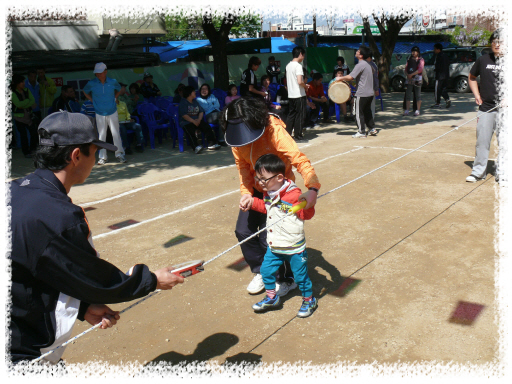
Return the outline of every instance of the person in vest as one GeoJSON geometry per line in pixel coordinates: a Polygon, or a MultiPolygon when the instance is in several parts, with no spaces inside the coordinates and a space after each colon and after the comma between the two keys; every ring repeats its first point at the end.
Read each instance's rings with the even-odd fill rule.
{"type": "Polygon", "coordinates": [[[25,79],[23,75],[15,74],[12,79],[11,85],[12,95],[12,116],[16,123],[16,128],[20,134],[22,151],[26,158],[31,158],[37,147],[38,141],[37,131],[32,116],[32,110],[37,107],[35,100],[32,94],[25,86],[25,79]],[[30,141],[28,136],[28,135],[30,135],[30,141]]]}
{"type": "Polygon", "coordinates": [[[443,45],[437,42],[434,46],[434,52],[436,55],[434,66],[435,68],[435,104],[430,107],[433,108],[440,108],[440,104],[441,96],[443,97],[446,103],[446,108],[450,108],[451,102],[447,90],[449,75],[449,66],[450,64],[447,56],[443,52],[443,45]]]}
{"type": "Polygon", "coordinates": [[[411,50],[411,55],[407,61],[405,68],[406,80],[407,87],[406,90],[406,109],[403,114],[405,116],[409,115],[410,103],[413,97],[413,91],[417,101],[417,108],[414,113],[415,117],[420,115],[421,100],[422,74],[424,66],[424,59],[421,57],[419,47],[415,46],[411,50]]]}
{"type": "Polygon", "coordinates": [[[49,77],[45,75],[45,68],[41,67],[36,69],[37,75],[37,80],[39,84],[40,96],[40,105],[42,114],[41,118],[48,116],[48,111],[51,107],[54,100],[57,89],[54,81],[49,77]]]}

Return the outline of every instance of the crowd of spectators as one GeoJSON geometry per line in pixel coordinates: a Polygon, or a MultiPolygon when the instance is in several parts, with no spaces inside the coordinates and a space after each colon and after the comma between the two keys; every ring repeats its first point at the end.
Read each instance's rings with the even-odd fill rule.
{"type": "MultiPolygon", "coordinates": [[[[211,129],[213,125],[218,127],[220,114],[224,106],[241,97],[254,97],[263,99],[269,112],[279,117],[288,127],[288,131],[297,141],[303,139],[304,128],[313,128],[319,119],[321,109],[323,116],[322,123],[329,123],[333,102],[327,97],[324,76],[316,70],[311,70],[311,77],[306,84],[307,75],[306,70],[301,64],[305,54],[304,48],[297,47],[293,60],[294,76],[291,77],[281,71],[280,64],[273,56],[269,57],[265,75],[258,81],[256,73],[262,62],[256,55],[249,59],[247,69],[243,71],[239,85],[231,83],[228,88],[217,93],[213,92],[209,84],[203,83],[198,90],[180,83],[172,96],[164,95],[149,72],[144,72],[142,81],[128,85],[106,76],[106,64],[97,63],[94,72],[95,77],[86,86],[83,92],[86,99],[81,105],[78,100],[76,90],[68,84],[61,86],[59,95],[55,84],[43,67],[28,71],[28,79],[15,73],[11,85],[13,105],[12,114],[16,129],[19,133],[23,153],[27,158],[31,157],[38,143],[31,138],[37,137],[37,126],[50,113],[61,110],[88,115],[104,140],[109,128],[120,150],[115,155],[120,162],[126,162],[124,154],[133,154],[127,133],[135,133],[135,150],[142,153],[144,149],[144,124],[141,124],[138,106],[162,97],[172,102],[178,108],[180,125],[195,153],[200,153],[204,148],[200,145],[201,135],[207,137],[207,149],[216,149],[226,145],[222,134],[211,129]],[[94,88],[106,86],[112,88],[107,96],[99,93],[94,97],[94,88]],[[297,80],[297,73],[302,76],[300,86],[297,80]],[[290,94],[290,78],[292,82],[292,98],[290,94]]],[[[343,57],[339,57],[334,70],[332,84],[336,77],[347,75],[350,71],[343,57]]],[[[350,111],[344,102],[340,107],[346,123],[354,120],[349,117],[350,111]]],[[[10,147],[15,149],[13,133],[10,147]]],[[[101,164],[107,163],[106,154],[102,158],[101,164]]]]}

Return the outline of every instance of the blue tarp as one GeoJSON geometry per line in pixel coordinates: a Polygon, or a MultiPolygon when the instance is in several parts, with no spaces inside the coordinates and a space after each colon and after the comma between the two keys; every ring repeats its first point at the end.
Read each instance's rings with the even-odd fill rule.
{"type": "MultiPolygon", "coordinates": [[[[210,45],[209,40],[191,40],[189,41],[168,41],[162,44],[165,45],[159,46],[151,47],[150,52],[159,54],[161,62],[176,62],[176,59],[188,56],[188,51],[210,45]]],[[[291,52],[296,45],[287,39],[283,39],[280,37],[271,37],[272,53],[291,52]]],[[[248,38],[231,39],[231,41],[249,40],[248,38]]]]}
{"type": "MultiPolygon", "coordinates": [[[[419,46],[420,52],[431,51],[433,50],[434,43],[403,42],[397,42],[394,49],[393,54],[410,54],[412,46],[419,46]]],[[[361,46],[361,43],[336,43],[318,43],[316,47],[334,47],[338,46],[340,47],[344,47],[356,50],[361,46]]],[[[453,45],[448,42],[441,42],[444,48],[452,47],[453,45]]],[[[381,42],[376,42],[379,52],[382,52],[381,42]]],[[[366,42],[364,46],[369,46],[366,42]]]]}

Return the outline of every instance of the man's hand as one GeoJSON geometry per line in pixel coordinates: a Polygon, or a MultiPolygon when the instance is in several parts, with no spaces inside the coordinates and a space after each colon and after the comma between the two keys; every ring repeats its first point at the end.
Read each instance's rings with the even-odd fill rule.
{"type": "Polygon", "coordinates": [[[316,105],[314,103],[307,101],[308,106],[312,109],[316,109],[316,105]]]}
{"type": "Polygon", "coordinates": [[[100,328],[103,329],[109,328],[116,324],[120,318],[119,311],[115,311],[111,310],[108,306],[100,304],[90,304],[83,318],[91,325],[96,325],[101,322],[100,328]]]}
{"type": "Polygon", "coordinates": [[[280,107],[282,106],[278,105],[273,106],[276,108],[274,109],[278,109],[278,110],[282,108],[280,107]]]}
{"type": "Polygon", "coordinates": [[[184,282],[184,278],[178,275],[171,273],[174,268],[170,266],[161,269],[154,272],[157,278],[157,289],[166,290],[170,290],[176,285],[184,282]]]}
{"type": "Polygon", "coordinates": [[[476,95],[475,96],[475,101],[477,105],[481,105],[482,104],[482,100],[480,94],[476,95]]]}
{"type": "Polygon", "coordinates": [[[379,91],[378,90],[374,92],[375,96],[375,97],[379,96],[379,91]]]}
{"type": "Polygon", "coordinates": [[[320,100],[320,101],[325,103],[326,101],[327,103],[327,98],[325,96],[325,95],[321,97],[320,100]]]}
{"type": "Polygon", "coordinates": [[[246,194],[242,195],[240,200],[239,207],[244,212],[249,210],[252,206],[253,202],[253,198],[251,194],[246,194]]]}
{"type": "Polygon", "coordinates": [[[316,204],[317,196],[317,192],[313,190],[309,190],[299,196],[299,201],[307,201],[306,207],[303,209],[307,209],[312,207],[316,204]]]}

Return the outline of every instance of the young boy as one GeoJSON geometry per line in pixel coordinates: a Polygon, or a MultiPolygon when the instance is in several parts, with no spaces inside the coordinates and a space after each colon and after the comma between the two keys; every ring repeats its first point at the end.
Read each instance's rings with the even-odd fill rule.
{"type": "Polygon", "coordinates": [[[260,157],[255,164],[255,179],[260,185],[264,192],[264,200],[253,196],[251,209],[267,214],[267,237],[268,247],[260,270],[266,290],[266,297],[261,301],[253,305],[254,312],[262,312],[280,307],[281,303],[280,299],[276,292],[276,279],[275,274],[285,260],[289,261],[295,280],[303,295],[303,301],[297,315],[302,318],[310,316],[317,307],[317,302],[312,293],[312,283],[307,272],[307,256],[304,229],[304,220],[310,220],[314,215],[314,207],[304,210],[300,210],[295,214],[279,220],[285,217],[292,206],[299,204],[299,197],[302,191],[292,181],[285,178],[285,164],[276,154],[267,154],[260,157]],[[271,225],[277,221],[276,225],[271,225]]]}

